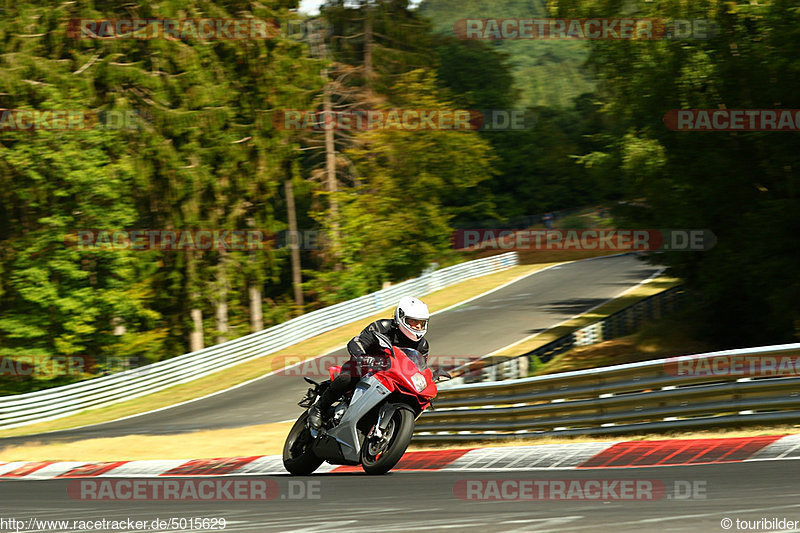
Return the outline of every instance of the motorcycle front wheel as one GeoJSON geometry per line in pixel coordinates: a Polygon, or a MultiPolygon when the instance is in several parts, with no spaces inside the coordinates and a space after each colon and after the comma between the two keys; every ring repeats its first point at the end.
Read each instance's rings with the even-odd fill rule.
{"type": "Polygon", "coordinates": [[[413,435],[414,425],[414,415],[407,409],[399,408],[394,413],[386,429],[385,433],[380,440],[374,436],[375,425],[370,431],[361,449],[361,461],[363,470],[369,474],[384,474],[393,468],[402,457],[413,435]]]}
{"type": "Polygon", "coordinates": [[[310,475],[322,464],[323,460],[317,457],[311,448],[313,442],[313,438],[308,430],[306,422],[308,415],[307,411],[300,416],[291,429],[286,439],[283,451],[283,462],[284,466],[288,472],[294,475],[310,475]]]}

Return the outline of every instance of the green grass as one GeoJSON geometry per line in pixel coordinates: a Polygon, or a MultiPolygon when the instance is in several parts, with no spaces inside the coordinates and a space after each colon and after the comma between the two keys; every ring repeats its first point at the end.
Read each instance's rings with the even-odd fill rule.
{"type": "MultiPolygon", "coordinates": [[[[623,295],[604,304],[590,312],[581,315],[568,321],[561,325],[530,336],[514,344],[508,346],[496,352],[493,356],[504,358],[523,355],[574,331],[610,315],[641,300],[675,286],[679,284],[679,280],[675,278],[666,276],[660,276],[629,291],[623,295]]],[[[557,356],[551,363],[559,359],[557,356]]]]}
{"type": "Polygon", "coordinates": [[[693,327],[677,318],[667,318],[646,324],[638,333],[605,341],[592,345],[572,349],[557,356],[537,369],[534,375],[540,375],[602,367],[663,358],[673,356],[707,352],[720,348],[696,339],[693,327]]]}

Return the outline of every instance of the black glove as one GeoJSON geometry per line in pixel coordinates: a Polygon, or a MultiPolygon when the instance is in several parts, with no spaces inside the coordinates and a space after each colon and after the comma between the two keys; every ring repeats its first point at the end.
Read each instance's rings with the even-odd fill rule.
{"type": "Polygon", "coordinates": [[[386,357],[380,356],[372,356],[366,355],[358,358],[358,363],[363,374],[370,371],[386,370],[388,361],[386,357]]]}

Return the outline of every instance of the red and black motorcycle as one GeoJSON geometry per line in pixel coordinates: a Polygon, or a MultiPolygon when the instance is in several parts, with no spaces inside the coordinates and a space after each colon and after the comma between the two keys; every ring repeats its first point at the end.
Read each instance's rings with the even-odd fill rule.
{"type": "MultiPolygon", "coordinates": [[[[283,453],[283,463],[288,472],[295,475],[309,475],[325,461],[341,465],[361,465],[368,474],[384,474],[394,467],[404,454],[413,434],[415,421],[429,405],[438,392],[436,383],[450,378],[448,373],[438,369],[435,374],[427,363],[427,358],[414,349],[392,346],[388,338],[380,334],[376,334],[382,347],[388,354],[380,368],[363,376],[353,391],[323,414],[323,426],[317,431],[308,427],[308,410],[329,385],[330,381],[319,384],[306,377],[306,381],[313,385],[299,405],[307,409],[298,419],[288,434],[283,453]]],[[[328,369],[332,381],[342,369],[337,366],[328,369]]]]}

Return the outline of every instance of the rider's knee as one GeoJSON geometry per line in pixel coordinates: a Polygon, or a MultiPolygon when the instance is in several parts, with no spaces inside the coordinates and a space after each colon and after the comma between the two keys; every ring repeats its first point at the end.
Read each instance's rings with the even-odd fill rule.
{"type": "Polygon", "coordinates": [[[351,379],[351,375],[347,372],[342,372],[335,378],[331,385],[335,389],[342,389],[347,387],[350,383],[351,379]]]}

